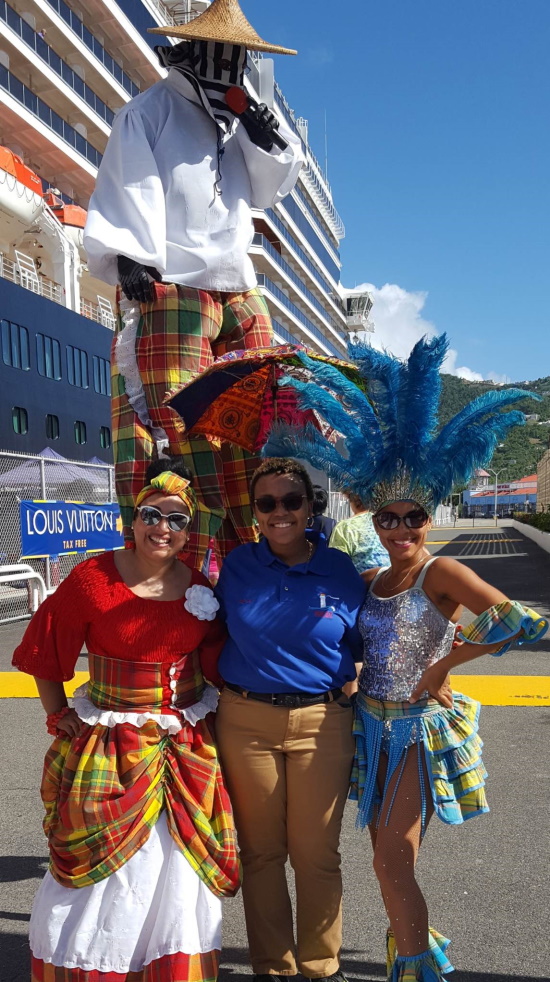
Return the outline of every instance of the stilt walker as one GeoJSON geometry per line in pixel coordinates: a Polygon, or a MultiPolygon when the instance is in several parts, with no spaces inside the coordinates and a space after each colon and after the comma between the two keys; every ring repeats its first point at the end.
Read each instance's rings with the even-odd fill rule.
{"type": "Polygon", "coordinates": [[[112,424],[116,487],[126,536],[130,540],[135,497],[144,483],[146,467],[159,453],[182,454],[194,472],[199,498],[211,511],[201,511],[189,540],[190,561],[200,567],[211,537],[216,534],[221,557],[234,546],[255,538],[246,488],[258,460],[233,445],[217,445],[204,436],[188,440],[180,417],[163,403],[168,390],[185,382],[229,350],[270,345],[272,334],[271,321],[248,254],[254,231],[250,209],[271,207],[293,188],[302,164],[301,142],[294,132],[264,104],[252,103],[243,89],[248,50],[289,54],[297,52],[262,40],[244,16],[236,0],[213,0],[208,10],[186,25],[150,29],[155,33],[181,39],[174,47],[157,47],[158,57],[169,75],[129,102],[116,116],[91,199],[84,239],[91,274],[113,285],[119,284],[119,330],[112,348],[112,424]]]}

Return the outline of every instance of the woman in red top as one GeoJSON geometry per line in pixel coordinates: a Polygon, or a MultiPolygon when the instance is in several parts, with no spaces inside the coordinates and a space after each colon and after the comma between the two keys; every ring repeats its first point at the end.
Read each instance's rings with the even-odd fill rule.
{"type": "Polygon", "coordinates": [[[35,898],[30,929],[33,982],[209,982],[218,976],[222,896],[231,896],[239,886],[239,869],[230,807],[205,716],[217,705],[217,659],[224,640],[224,630],[215,618],[217,603],[205,577],[177,560],[187,541],[187,530],[197,506],[187,468],[161,472],[154,464],[148,473],[149,482],[137,498],[134,522],[135,549],[99,555],[80,564],[39,608],[14,655],[14,666],[35,676],[49,729],[56,737],[46,757],[42,789],[51,866],[35,898]],[[63,683],[71,678],[83,644],[89,653],[90,681],[75,692],[74,708],[68,709],[63,683]]]}

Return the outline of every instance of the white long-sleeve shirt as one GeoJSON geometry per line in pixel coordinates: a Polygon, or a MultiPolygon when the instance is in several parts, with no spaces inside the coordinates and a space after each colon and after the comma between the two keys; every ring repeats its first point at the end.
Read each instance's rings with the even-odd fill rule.
{"type": "Polygon", "coordinates": [[[248,253],[253,235],[251,207],[270,208],[293,188],[303,161],[300,141],[281,118],[279,131],[289,145],[285,151],[264,151],[251,142],[242,123],[236,119],[230,132],[223,138],[220,193],[216,193],[217,167],[216,127],[212,117],[204,110],[190,82],[174,68],[166,77],[128,103],[117,114],[99,171],[95,190],[90,201],[83,241],[91,274],[114,286],[118,281],[116,256],[120,254],[157,269],[163,276],[163,280],[202,289],[237,293],[254,287],[257,279],[248,253]]]}

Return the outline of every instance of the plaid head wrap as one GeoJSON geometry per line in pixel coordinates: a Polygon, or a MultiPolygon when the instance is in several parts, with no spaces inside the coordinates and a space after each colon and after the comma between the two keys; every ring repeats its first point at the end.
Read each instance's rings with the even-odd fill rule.
{"type": "Polygon", "coordinates": [[[152,479],[150,483],[143,488],[139,493],[136,499],[136,508],[149,496],[156,493],[161,493],[167,496],[178,496],[187,507],[192,518],[198,506],[197,499],[194,491],[189,480],[183,478],[171,471],[165,471],[152,479]]]}
{"type": "Polygon", "coordinates": [[[225,517],[225,509],[208,508],[202,501],[198,500],[196,495],[188,480],[183,478],[171,471],[163,471],[138,493],[135,503],[136,508],[149,496],[156,493],[161,493],[167,496],[178,496],[187,507],[192,519],[196,511],[213,515],[222,519],[225,517]]]}

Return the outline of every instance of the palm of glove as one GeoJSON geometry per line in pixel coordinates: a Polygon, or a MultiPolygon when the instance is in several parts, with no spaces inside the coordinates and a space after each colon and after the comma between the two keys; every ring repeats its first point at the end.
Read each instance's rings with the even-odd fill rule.
{"type": "Polygon", "coordinates": [[[162,282],[162,277],[156,268],[143,265],[122,255],[118,255],[117,260],[119,281],[123,292],[127,299],[143,303],[150,302],[153,298],[151,279],[157,282],[162,282]]]}
{"type": "Polygon", "coordinates": [[[251,104],[246,112],[239,117],[246,130],[248,135],[252,142],[267,152],[271,151],[274,144],[273,137],[273,133],[277,131],[279,127],[279,122],[274,114],[265,103],[261,103],[256,106],[251,104]]]}

